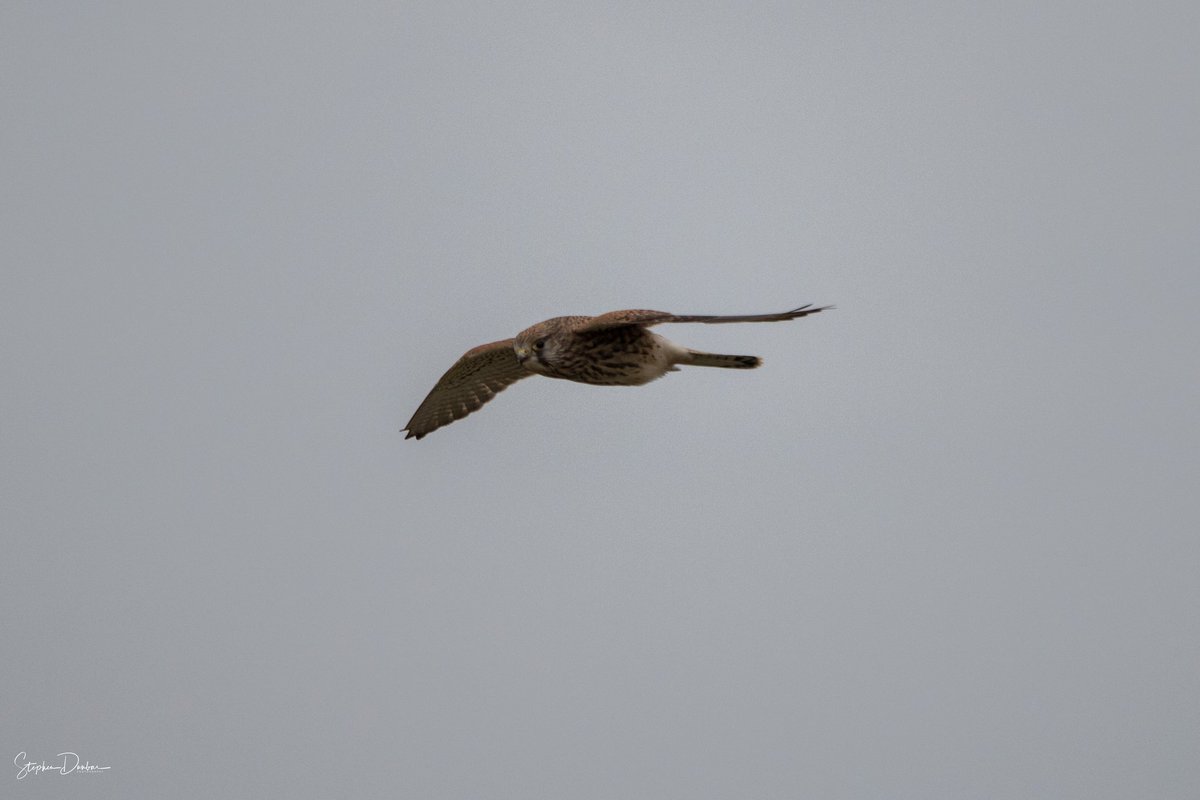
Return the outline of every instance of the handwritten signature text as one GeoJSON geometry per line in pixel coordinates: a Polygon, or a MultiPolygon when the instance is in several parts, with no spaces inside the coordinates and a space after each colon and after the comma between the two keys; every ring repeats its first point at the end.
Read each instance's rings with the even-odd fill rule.
{"type": "Polygon", "coordinates": [[[73,752],[58,753],[57,757],[61,759],[61,763],[48,763],[44,761],[36,762],[28,760],[26,752],[22,751],[15,756],[13,764],[19,769],[16,777],[19,781],[30,775],[38,775],[44,772],[57,772],[63,775],[74,773],[88,773],[109,770],[110,766],[101,766],[92,764],[86,760],[81,761],[79,756],[73,752]]]}

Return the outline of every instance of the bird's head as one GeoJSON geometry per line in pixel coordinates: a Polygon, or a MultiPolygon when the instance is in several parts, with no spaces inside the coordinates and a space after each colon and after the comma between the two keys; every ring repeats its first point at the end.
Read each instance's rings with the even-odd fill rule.
{"type": "Polygon", "coordinates": [[[513,341],[513,348],[519,362],[529,370],[542,373],[552,371],[553,365],[560,355],[563,344],[560,327],[554,324],[557,320],[549,320],[530,327],[518,334],[513,341]]]}

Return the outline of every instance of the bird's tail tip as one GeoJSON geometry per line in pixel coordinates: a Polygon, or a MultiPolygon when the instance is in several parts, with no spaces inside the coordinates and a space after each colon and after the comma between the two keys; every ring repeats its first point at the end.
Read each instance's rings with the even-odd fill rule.
{"type": "Polygon", "coordinates": [[[693,350],[687,350],[691,358],[685,363],[695,366],[741,369],[751,369],[759,367],[763,361],[759,357],[747,355],[731,355],[707,353],[693,350]]]}

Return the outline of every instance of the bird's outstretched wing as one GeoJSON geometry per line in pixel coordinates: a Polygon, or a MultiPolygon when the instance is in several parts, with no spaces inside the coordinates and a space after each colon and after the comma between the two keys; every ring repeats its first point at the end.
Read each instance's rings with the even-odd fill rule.
{"type": "Polygon", "coordinates": [[[445,373],[418,408],[404,429],[408,432],[405,438],[421,438],[440,427],[462,418],[480,408],[499,392],[516,381],[534,374],[520,365],[513,350],[513,339],[506,339],[473,348],[466,353],[445,373]]]}
{"type": "Polygon", "coordinates": [[[576,331],[580,332],[593,331],[616,327],[631,326],[647,327],[663,323],[704,323],[708,324],[750,322],[765,322],[791,320],[832,308],[832,306],[814,307],[810,304],[793,310],[779,313],[754,315],[679,315],[658,311],[633,309],[608,312],[592,318],[579,326],[576,331]]]}

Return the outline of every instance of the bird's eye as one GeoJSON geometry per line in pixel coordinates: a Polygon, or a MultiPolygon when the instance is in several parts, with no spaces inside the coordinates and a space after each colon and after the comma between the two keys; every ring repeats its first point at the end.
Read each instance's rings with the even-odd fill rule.
{"type": "Polygon", "coordinates": [[[535,341],[534,345],[535,349],[540,350],[544,348],[546,340],[543,338],[535,341]]]}

